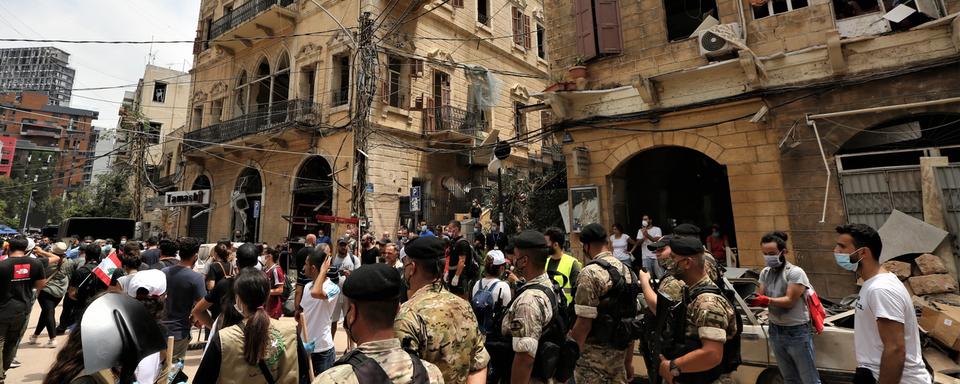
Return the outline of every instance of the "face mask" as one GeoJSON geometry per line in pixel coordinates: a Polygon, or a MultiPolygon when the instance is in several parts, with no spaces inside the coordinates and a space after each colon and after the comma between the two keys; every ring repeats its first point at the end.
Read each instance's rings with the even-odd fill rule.
{"type": "MultiPolygon", "coordinates": [[[[352,323],[354,322],[349,321],[349,311],[345,316],[344,323],[344,327],[351,341],[356,342],[356,340],[352,334],[351,329],[352,331],[352,323]]],[[[356,307],[354,307],[354,312],[356,311],[356,307]]],[[[356,315],[353,320],[356,321],[356,315]]]]}
{"type": "Polygon", "coordinates": [[[650,223],[646,220],[643,220],[641,223],[642,227],[647,227],[649,224],[650,223]]]}
{"type": "Polygon", "coordinates": [[[679,262],[676,261],[671,258],[672,263],[672,267],[669,271],[673,274],[673,276],[679,280],[683,280],[683,276],[686,271],[686,267],[682,267],[679,262]]]}
{"type": "Polygon", "coordinates": [[[427,226],[422,226],[421,229],[422,232],[426,232],[428,230],[427,226]]]}
{"type": "Polygon", "coordinates": [[[714,231],[713,234],[714,237],[718,237],[720,236],[720,232],[718,231],[714,231]]]}
{"type": "Polygon", "coordinates": [[[265,263],[264,259],[265,260],[264,256],[260,255],[262,256],[258,256],[258,262],[261,264],[265,264],[265,263]]]}
{"type": "Polygon", "coordinates": [[[859,251],[859,249],[850,254],[842,253],[834,253],[835,259],[837,264],[842,268],[849,271],[855,272],[857,270],[859,263],[859,259],[856,263],[851,261],[851,256],[859,251]]]}
{"type": "Polygon", "coordinates": [[[666,257],[664,258],[658,258],[657,260],[660,267],[666,271],[671,271],[673,270],[675,265],[675,261],[671,258],[670,257],[666,257]]]}
{"type": "Polygon", "coordinates": [[[235,302],[233,305],[233,307],[236,311],[242,315],[244,313],[239,305],[239,300],[235,298],[235,302]]]}
{"type": "Polygon", "coordinates": [[[125,240],[121,240],[120,243],[121,245],[125,245],[127,241],[125,240]]]}
{"type": "Polygon", "coordinates": [[[780,254],[776,254],[778,255],[763,255],[766,267],[775,268],[779,267],[783,264],[780,260],[780,254]]]}

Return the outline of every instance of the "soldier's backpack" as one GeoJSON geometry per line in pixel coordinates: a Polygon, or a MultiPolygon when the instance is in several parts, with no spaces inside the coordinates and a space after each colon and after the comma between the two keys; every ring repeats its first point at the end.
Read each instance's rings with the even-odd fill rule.
{"type": "Polygon", "coordinates": [[[473,296],[470,302],[477,319],[480,332],[486,335],[492,331],[492,328],[497,326],[494,321],[498,304],[494,296],[493,291],[500,281],[493,281],[486,287],[483,286],[483,281],[478,282],[479,287],[477,291],[473,296]]]}
{"type": "MultiPolygon", "coordinates": [[[[714,382],[721,374],[734,372],[741,363],[740,349],[741,345],[742,322],[735,299],[728,297],[730,293],[726,283],[723,288],[713,287],[697,287],[689,292],[689,299],[685,299],[679,304],[667,310],[673,312],[667,316],[673,319],[668,321],[667,326],[673,329],[663,331],[673,335],[671,345],[664,345],[661,353],[669,359],[680,357],[702,346],[700,339],[696,335],[692,338],[685,336],[684,331],[687,307],[697,300],[700,295],[709,293],[720,296],[730,304],[734,311],[737,328],[735,335],[723,344],[723,358],[717,366],[709,370],[695,373],[681,373],[681,376],[674,380],[686,383],[714,382]]],[[[662,297],[658,297],[658,316],[661,312],[659,308],[662,297]]]]}
{"type": "Polygon", "coordinates": [[[642,329],[637,318],[639,311],[639,304],[638,300],[641,290],[636,276],[630,269],[626,270],[632,277],[632,283],[627,281],[618,269],[603,259],[596,259],[589,262],[587,266],[594,264],[598,265],[605,269],[609,275],[612,283],[611,287],[600,299],[600,303],[597,308],[598,314],[588,335],[589,340],[617,349],[625,349],[631,341],[640,338],[642,334],[642,329]]]}
{"type": "Polygon", "coordinates": [[[555,282],[551,280],[553,284],[552,290],[539,284],[533,284],[522,287],[517,292],[514,300],[522,294],[526,289],[535,289],[544,293],[549,299],[552,312],[551,320],[543,330],[540,338],[532,372],[533,377],[537,377],[546,381],[551,378],[560,383],[566,382],[572,377],[576,362],[580,356],[579,345],[567,334],[572,326],[571,320],[563,309],[566,307],[565,298],[561,289],[555,282]]]}
{"type": "MultiPolygon", "coordinates": [[[[379,363],[363,354],[359,349],[354,349],[335,362],[334,366],[349,364],[352,368],[355,375],[359,383],[388,383],[392,382],[387,373],[379,363]]],[[[415,353],[407,352],[411,358],[413,367],[412,384],[429,384],[429,379],[425,367],[422,362],[415,353]]]]}

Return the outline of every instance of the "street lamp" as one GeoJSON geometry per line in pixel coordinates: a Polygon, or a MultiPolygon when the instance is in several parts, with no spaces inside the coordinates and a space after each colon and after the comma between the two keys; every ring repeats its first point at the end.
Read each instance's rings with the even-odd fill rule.
{"type": "Polygon", "coordinates": [[[23,229],[23,233],[26,234],[28,227],[28,223],[30,211],[32,204],[33,195],[38,190],[32,189],[29,196],[28,201],[27,207],[24,219],[23,229]]]}

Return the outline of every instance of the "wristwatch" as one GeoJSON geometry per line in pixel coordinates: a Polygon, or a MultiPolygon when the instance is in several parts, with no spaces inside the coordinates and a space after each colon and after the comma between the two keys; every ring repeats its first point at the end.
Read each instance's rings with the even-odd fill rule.
{"type": "Polygon", "coordinates": [[[681,373],[681,372],[678,366],[676,365],[675,360],[670,360],[669,365],[670,372],[674,377],[678,377],[681,373]]]}

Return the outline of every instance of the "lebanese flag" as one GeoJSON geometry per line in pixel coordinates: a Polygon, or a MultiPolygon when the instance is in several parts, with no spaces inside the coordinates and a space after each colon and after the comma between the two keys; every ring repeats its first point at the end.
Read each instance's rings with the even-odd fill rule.
{"type": "Polygon", "coordinates": [[[101,281],[103,281],[105,285],[110,286],[111,279],[113,274],[116,269],[120,268],[121,264],[115,253],[110,253],[106,259],[105,257],[93,272],[99,277],[101,281]]]}

